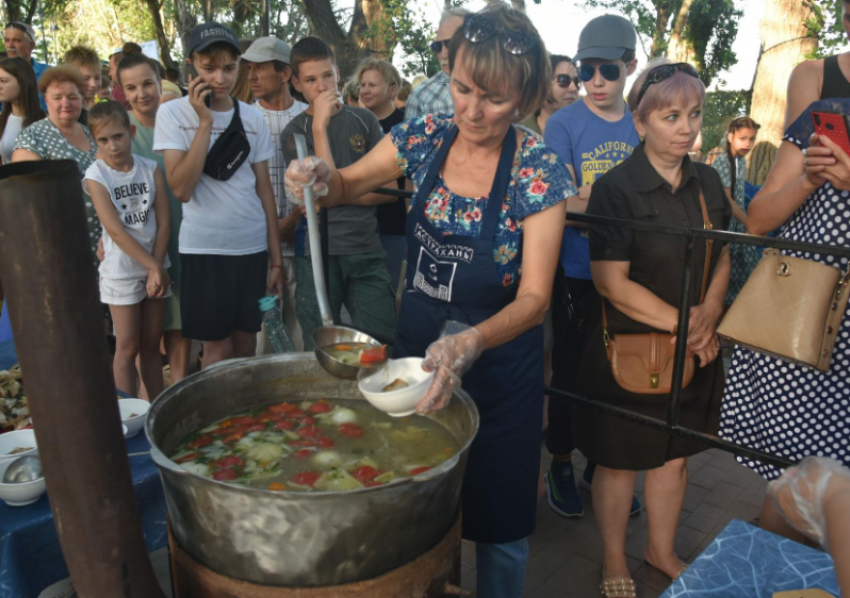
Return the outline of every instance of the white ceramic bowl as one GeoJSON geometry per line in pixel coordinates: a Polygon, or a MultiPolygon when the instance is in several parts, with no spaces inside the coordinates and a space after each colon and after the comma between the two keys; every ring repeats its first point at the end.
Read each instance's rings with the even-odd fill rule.
{"type": "Polygon", "coordinates": [[[118,402],[119,410],[121,415],[122,423],[127,427],[128,431],[124,437],[132,437],[139,433],[144,426],[147,415],[150,408],[150,403],[140,399],[120,399],[118,402]],[[135,417],[130,416],[135,414],[135,417]]]}
{"type": "MultiPolygon", "coordinates": [[[[41,479],[30,482],[14,484],[0,483],[0,498],[10,506],[25,506],[36,502],[46,490],[46,483],[43,477],[41,479]]],[[[0,481],[6,470],[15,460],[4,460],[0,462],[0,481]]]]}
{"type": "Polygon", "coordinates": [[[421,367],[423,359],[412,357],[389,361],[387,366],[360,380],[358,387],[363,396],[376,408],[394,417],[402,417],[412,415],[415,411],[415,406],[424,395],[431,383],[434,373],[425,372],[421,367]],[[404,380],[410,385],[406,388],[387,392],[381,392],[382,388],[399,378],[404,380]]]}
{"type": "Polygon", "coordinates": [[[33,429],[23,429],[0,434],[0,462],[14,459],[21,456],[38,454],[37,445],[33,429]],[[23,448],[32,446],[31,450],[18,453],[13,455],[9,453],[17,448],[23,448]]]}

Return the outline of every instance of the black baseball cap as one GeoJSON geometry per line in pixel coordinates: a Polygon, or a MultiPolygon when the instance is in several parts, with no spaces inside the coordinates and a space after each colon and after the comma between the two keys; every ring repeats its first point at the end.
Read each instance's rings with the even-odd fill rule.
{"type": "Polygon", "coordinates": [[[241,54],[241,49],[237,38],[233,30],[228,27],[214,22],[197,25],[191,32],[189,44],[189,55],[195,52],[201,52],[214,43],[223,42],[230,44],[235,50],[237,54],[241,54]]]}

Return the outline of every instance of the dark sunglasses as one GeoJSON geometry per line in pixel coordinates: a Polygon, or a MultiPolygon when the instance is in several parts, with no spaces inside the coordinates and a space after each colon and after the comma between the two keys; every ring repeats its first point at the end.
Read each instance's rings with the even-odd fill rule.
{"type": "Polygon", "coordinates": [[[662,65],[651,70],[647,75],[641,86],[636,105],[639,105],[647,90],[651,85],[659,83],[672,77],[677,73],[680,72],[693,77],[699,79],[699,74],[692,65],[685,63],[676,63],[674,64],[662,65]]]}
{"type": "Polygon", "coordinates": [[[582,84],[580,78],[577,76],[574,77],[567,74],[557,74],[556,77],[556,82],[560,87],[565,89],[570,87],[570,85],[574,83],[577,89],[580,89],[582,84]]]}
{"type": "Polygon", "coordinates": [[[430,43],[429,46],[432,51],[437,54],[441,53],[444,45],[448,47],[450,40],[446,39],[447,40],[436,40],[430,43]]]}
{"type": "Polygon", "coordinates": [[[481,43],[498,34],[503,49],[510,54],[517,56],[527,53],[537,45],[537,38],[530,34],[514,31],[506,31],[499,27],[488,15],[477,13],[479,14],[469,14],[464,17],[463,33],[465,38],[472,43],[481,43]]]}
{"type": "Polygon", "coordinates": [[[605,64],[598,67],[587,65],[581,65],[579,71],[579,77],[585,82],[589,82],[593,79],[598,68],[599,72],[606,81],[617,81],[621,75],[621,71],[620,67],[614,64],[605,64]]]}

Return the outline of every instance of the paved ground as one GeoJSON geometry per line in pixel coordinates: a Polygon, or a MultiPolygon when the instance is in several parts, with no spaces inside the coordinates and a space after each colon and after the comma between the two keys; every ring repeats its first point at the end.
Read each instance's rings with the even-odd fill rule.
{"type": "MultiPolygon", "coordinates": [[[[584,517],[577,519],[567,519],[554,513],[543,498],[539,505],[537,530],[530,538],[531,552],[527,568],[525,598],[598,598],[602,567],[602,546],[594,519],[590,496],[582,491],[585,507],[584,517]]],[[[717,450],[710,450],[691,459],[689,463],[689,482],[676,541],[677,554],[687,562],[691,562],[732,519],[750,521],[759,516],[767,485],[761,477],[735,462],[732,456],[717,450]]],[[[638,585],[637,598],[656,598],[669,584],[671,579],[644,563],[643,555],[647,534],[647,520],[645,512],[629,520],[626,549],[633,576],[638,585]]],[[[475,589],[475,553],[473,544],[464,543],[462,585],[469,589],[475,589]]],[[[584,472],[585,459],[576,453],[574,461],[577,472],[584,472]]],[[[638,493],[642,500],[643,474],[638,477],[638,493]]],[[[548,469],[550,456],[543,450],[543,466],[548,469]]]]}

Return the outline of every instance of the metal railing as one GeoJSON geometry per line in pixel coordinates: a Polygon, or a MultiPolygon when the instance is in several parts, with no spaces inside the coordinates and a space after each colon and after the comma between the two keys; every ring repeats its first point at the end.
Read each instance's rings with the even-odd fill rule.
{"type": "MultiPolygon", "coordinates": [[[[682,386],[685,366],[690,309],[692,261],[695,241],[699,239],[712,239],[720,242],[733,243],[784,250],[823,254],[850,259],[850,248],[733,233],[715,230],[691,228],[569,212],[568,220],[589,224],[600,224],[682,237],[687,240],[683,259],[683,280],[681,288],[678,329],[671,394],[666,421],[636,413],[573,393],[550,387],[544,389],[550,397],[557,396],[580,402],[591,407],[654,429],[667,432],[672,435],[700,441],[708,448],[715,448],[780,468],[786,468],[796,464],[785,458],[724,440],[719,437],[691,430],[680,425],[682,386]]],[[[408,198],[413,195],[408,191],[380,188],[377,192],[398,197],[408,198]]]]}

